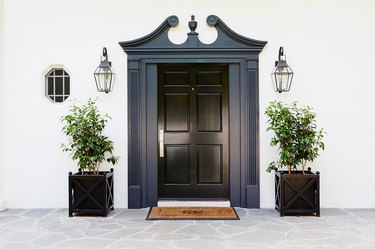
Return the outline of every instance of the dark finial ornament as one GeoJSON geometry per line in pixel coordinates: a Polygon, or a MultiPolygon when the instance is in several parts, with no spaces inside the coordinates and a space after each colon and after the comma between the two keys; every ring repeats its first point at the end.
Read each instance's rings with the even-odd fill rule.
{"type": "Polygon", "coordinates": [[[197,27],[197,22],[195,20],[195,16],[193,15],[191,15],[191,21],[189,21],[189,27],[191,31],[191,33],[195,33],[195,31],[197,27]]]}

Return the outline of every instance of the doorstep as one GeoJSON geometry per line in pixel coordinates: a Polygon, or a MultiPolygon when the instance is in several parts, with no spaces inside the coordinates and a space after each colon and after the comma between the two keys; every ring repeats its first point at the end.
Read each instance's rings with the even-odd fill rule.
{"type": "Polygon", "coordinates": [[[158,201],[157,206],[160,207],[230,207],[230,201],[213,201],[209,200],[203,201],[195,201],[175,200],[160,200],[162,201],[158,201]]]}

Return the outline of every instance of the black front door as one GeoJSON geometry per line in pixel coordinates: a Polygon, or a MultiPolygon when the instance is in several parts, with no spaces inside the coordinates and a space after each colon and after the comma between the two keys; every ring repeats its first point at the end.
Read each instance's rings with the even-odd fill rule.
{"type": "Polygon", "coordinates": [[[158,171],[158,198],[187,199],[212,198],[223,199],[229,199],[228,135],[228,65],[222,64],[158,64],[158,118],[159,150],[158,171]]]}

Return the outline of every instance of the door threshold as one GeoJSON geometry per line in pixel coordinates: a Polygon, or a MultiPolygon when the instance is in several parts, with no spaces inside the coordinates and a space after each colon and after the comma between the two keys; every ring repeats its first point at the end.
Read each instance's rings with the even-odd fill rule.
{"type": "Polygon", "coordinates": [[[205,200],[203,201],[194,201],[176,200],[159,200],[157,204],[158,207],[230,207],[230,202],[229,200],[225,201],[218,200],[218,201],[205,200]]]}

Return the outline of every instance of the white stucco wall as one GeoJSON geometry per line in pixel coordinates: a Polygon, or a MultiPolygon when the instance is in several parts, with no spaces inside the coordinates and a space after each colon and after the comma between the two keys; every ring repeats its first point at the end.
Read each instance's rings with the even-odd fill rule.
{"type": "Polygon", "coordinates": [[[4,198],[10,208],[67,207],[67,176],[69,171],[75,171],[76,167],[67,154],[60,151],[60,143],[65,139],[61,132],[60,116],[66,114],[70,102],[54,104],[44,97],[43,72],[52,64],[62,64],[71,72],[72,92],[70,99],[84,101],[89,97],[101,96],[100,109],[113,116],[106,133],[115,141],[116,153],[122,157],[119,165],[115,166],[115,207],[127,207],[127,129],[126,56],[117,42],[134,39],[150,33],[169,15],[174,14],[180,18],[180,26],[170,33],[175,41],[183,42],[188,31],[187,24],[191,14],[196,14],[201,41],[213,41],[215,32],[206,26],[205,19],[210,14],[218,15],[232,29],[242,35],[268,42],[260,57],[260,171],[261,207],[274,208],[273,175],[264,172],[268,163],[277,158],[276,150],[268,145],[272,134],[266,132],[266,119],[263,114],[268,102],[275,100],[290,102],[295,100],[313,107],[318,114],[319,125],[326,130],[326,149],[310,167],[321,172],[321,207],[375,207],[375,183],[372,178],[372,159],[375,121],[373,97],[375,90],[373,67],[375,55],[375,32],[373,28],[375,3],[371,0],[347,1],[338,0],[324,1],[271,0],[267,1],[236,0],[223,2],[206,0],[179,2],[169,0],[149,1],[145,0],[131,1],[109,0],[105,1],[71,0],[60,1],[52,0],[4,0],[4,34],[3,67],[4,92],[3,105],[4,123],[3,174],[4,198]],[[291,92],[286,94],[273,93],[270,76],[280,46],[284,46],[288,62],[295,74],[291,92]],[[107,47],[110,59],[117,74],[114,91],[107,95],[96,92],[93,73],[100,61],[100,56],[103,45],[107,47]]]}
{"type": "Polygon", "coordinates": [[[2,54],[3,42],[3,13],[2,0],[0,0],[0,211],[3,211],[6,207],[5,200],[4,202],[3,195],[3,165],[3,120],[4,122],[3,115],[3,106],[2,102],[3,98],[3,90],[2,92],[3,84],[3,73],[2,69],[3,53],[2,54]]]}

